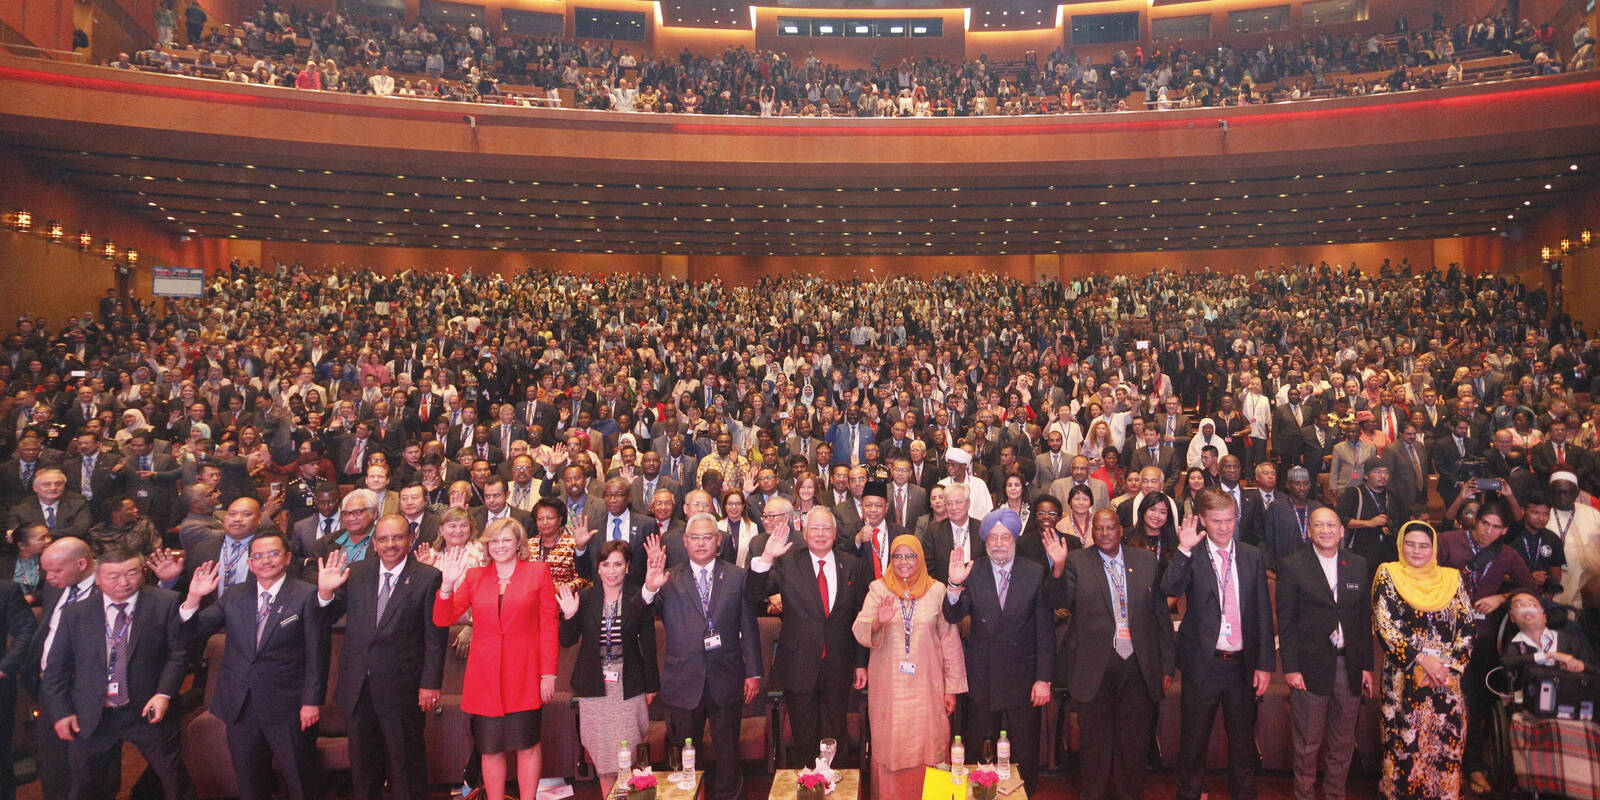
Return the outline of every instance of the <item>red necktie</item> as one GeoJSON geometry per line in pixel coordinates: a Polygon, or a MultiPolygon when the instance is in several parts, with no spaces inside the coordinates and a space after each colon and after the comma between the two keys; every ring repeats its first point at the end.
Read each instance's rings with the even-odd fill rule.
{"type": "MultiPolygon", "coordinates": [[[[823,614],[824,618],[828,617],[830,613],[828,586],[825,570],[826,566],[826,559],[819,561],[817,569],[817,584],[820,595],[823,614]]],[[[822,659],[826,657],[826,643],[824,642],[821,655],[822,659]]]]}
{"type": "Polygon", "coordinates": [[[1563,443],[1556,443],[1555,448],[1556,448],[1557,462],[1560,465],[1565,466],[1564,447],[1563,443]]]}
{"type": "Polygon", "coordinates": [[[872,531],[872,536],[873,564],[875,579],[881,579],[883,576],[883,570],[880,547],[878,543],[877,530],[875,527],[872,531]]]}

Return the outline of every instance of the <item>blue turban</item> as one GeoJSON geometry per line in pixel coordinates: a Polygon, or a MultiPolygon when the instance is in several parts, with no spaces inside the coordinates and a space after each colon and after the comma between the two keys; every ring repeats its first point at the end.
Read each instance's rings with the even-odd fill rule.
{"type": "Polygon", "coordinates": [[[1015,537],[1020,535],[1022,524],[1019,514],[1008,507],[1003,507],[992,511],[983,518],[979,528],[980,539],[986,540],[996,526],[1003,526],[1015,537]]]}

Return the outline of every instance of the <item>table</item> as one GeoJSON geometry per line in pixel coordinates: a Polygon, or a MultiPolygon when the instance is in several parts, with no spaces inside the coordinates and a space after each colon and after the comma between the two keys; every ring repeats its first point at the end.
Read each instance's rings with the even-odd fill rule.
{"type": "MultiPolygon", "coordinates": [[[[841,777],[835,786],[834,792],[827,797],[831,800],[857,800],[860,796],[860,771],[855,769],[839,770],[841,777]]],[[[774,775],[769,800],[793,800],[796,794],[798,770],[786,769],[779,771],[774,775]]]]}
{"type": "MultiPolygon", "coordinates": [[[[929,766],[926,771],[923,795],[924,800],[962,797],[971,800],[972,796],[970,780],[961,787],[965,790],[961,795],[957,795],[948,770],[929,766]]],[[[1000,783],[996,797],[1004,800],[1027,800],[1027,794],[1019,774],[1014,767],[1011,778],[1000,783]]],[[[975,765],[968,765],[969,772],[975,769],[975,765]]]]}
{"type": "MultiPolygon", "coordinates": [[[[695,778],[694,786],[689,789],[681,789],[674,783],[666,780],[671,771],[655,773],[658,781],[656,799],[661,800],[694,800],[699,797],[703,787],[704,771],[697,770],[694,774],[695,778]]],[[[626,781],[619,779],[613,790],[612,798],[627,798],[626,781]]]]}

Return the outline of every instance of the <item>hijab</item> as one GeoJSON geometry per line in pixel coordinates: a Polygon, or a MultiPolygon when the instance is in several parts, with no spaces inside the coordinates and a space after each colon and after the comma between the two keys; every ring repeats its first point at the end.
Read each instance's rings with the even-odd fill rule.
{"type": "Polygon", "coordinates": [[[891,554],[891,568],[884,573],[882,580],[889,592],[897,597],[913,599],[920,598],[934,583],[927,570],[926,561],[920,540],[912,534],[901,534],[891,542],[889,550],[891,554]],[[902,581],[893,568],[892,554],[902,546],[909,547],[917,556],[917,570],[908,581],[902,581]]]}
{"type": "Polygon", "coordinates": [[[1425,530],[1433,540],[1434,548],[1428,564],[1421,567],[1413,567],[1403,559],[1381,565],[1380,572],[1387,574],[1404,602],[1415,610],[1426,613],[1440,611],[1449,605],[1458,594],[1461,576],[1458,570],[1439,567],[1437,560],[1438,533],[1429,523],[1414,519],[1402,526],[1398,536],[1402,547],[1406,535],[1415,530],[1425,530]]]}

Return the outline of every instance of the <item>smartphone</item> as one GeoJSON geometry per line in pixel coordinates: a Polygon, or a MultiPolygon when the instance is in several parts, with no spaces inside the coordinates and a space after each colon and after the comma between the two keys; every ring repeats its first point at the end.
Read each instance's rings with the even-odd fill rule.
{"type": "Polygon", "coordinates": [[[1480,491],[1498,491],[1500,488],[1500,480],[1491,478],[1479,478],[1475,480],[1475,487],[1480,491]]]}
{"type": "Polygon", "coordinates": [[[1149,349],[1150,345],[1150,340],[1140,340],[1136,342],[1136,350],[1145,350],[1149,349]]]}

